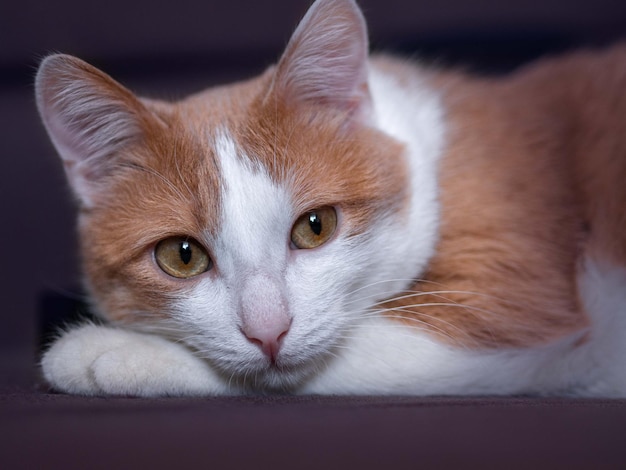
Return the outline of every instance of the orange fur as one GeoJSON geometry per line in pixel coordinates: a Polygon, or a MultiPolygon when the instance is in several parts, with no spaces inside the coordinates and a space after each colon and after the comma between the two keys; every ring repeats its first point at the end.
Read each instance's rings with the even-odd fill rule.
{"type": "Polygon", "coordinates": [[[363,129],[343,130],[343,123],[347,119],[345,114],[330,112],[321,107],[309,106],[303,109],[293,110],[281,103],[264,105],[258,101],[253,104],[251,113],[244,123],[238,137],[239,143],[247,154],[263,163],[275,181],[290,188],[295,209],[294,217],[313,209],[329,205],[342,208],[345,219],[344,223],[349,233],[356,235],[376,227],[378,214],[395,211],[405,203],[408,197],[405,165],[401,157],[403,146],[381,133],[363,129]]]}
{"type": "Polygon", "coordinates": [[[457,76],[441,75],[434,81],[443,89],[450,127],[448,146],[440,169],[442,213],[441,240],[424,280],[416,283],[410,290],[427,294],[386,303],[391,313],[411,322],[416,319],[457,344],[486,347],[512,346],[522,347],[545,343],[588,326],[588,319],[578,303],[576,280],[578,263],[584,253],[605,257],[614,263],[626,263],[626,49],[619,47],[604,53],[582,53],[561,59],[544,61],[503,80],[470,80],[457,76]],[[428,294],[432,290],[449,292],[428,294]]]}

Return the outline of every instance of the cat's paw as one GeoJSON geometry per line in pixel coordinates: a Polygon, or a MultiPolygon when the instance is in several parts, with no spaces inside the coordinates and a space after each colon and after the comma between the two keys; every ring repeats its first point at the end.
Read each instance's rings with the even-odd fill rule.
{"type": "Polygon", "coordinates": [[[42,366],[44,377],[54,388],[69,393],[91,395],[171,396],[182,395],[211,395],[225,392],[223,384],[206,362],[195,356],[183,346],[169,341],[161,337],[102,326],[86,325],[79,328],[71,330],[62,335],[42,357],[42,366]]]}

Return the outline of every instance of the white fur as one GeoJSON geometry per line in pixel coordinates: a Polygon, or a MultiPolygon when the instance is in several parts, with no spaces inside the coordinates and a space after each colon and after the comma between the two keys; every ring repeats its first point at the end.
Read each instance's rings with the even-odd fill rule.
{"type": "MultiPolygon", "coordinates": [[[[178,320],[193,334],[188,340],[199,352],[225,374],[225,379],[230,381],[232,375],[258,375],[267,365],[267,359],[257,345],[248,340],[241,330],[244,320],[254,323],[254,314],[266,316],[272,314],[272,304],[277,298],[284,299],[281,303],[291,304],[284,280],[289,254],[289,234],[293,219],[289,198],[284,189],[275,186],[263,168],[253,164],[247,156],[240,154],[226,131],[221,131],[213,140],[220,163],[223,202],[220,229],[217,238],[205,241],[213,247],[215,268],[219,276],[203,279],[194,290],[181,298],[175,308],[178,320]],[[266,286],[264,290],[256,289],[259,285],[266,286]],[[258,310],[252,308],[256,303],[258,310]]],[[[289,340],[284,342],[285,359],[297,349],[289,340]]],[[[284,312],[284,306],[276,306],[276,314],[284,312]]],[[[297,331],[299,327],[296,323],[291,329],[297,331]]]]}
{"type": "Polygon", "coordinates": [[[563,366],[564,373],[576,377],[571,385],[575,387],[575,394],[589,396],[626,397],[626,267],[613,265],[605,261],[586,259],[580,267],[578,281],[580,294],[583,306],[590,315],[592,323],[588,341],[574,351],[571,357],[563,366]]]}
{"type": "Polygon", "coordinates": [[[369,75],[369,85],[375,114],[374,119],[378,128],[406,145],[406,157],[411,177],[411,194],[410,207],[405,226],[382,231],[381,236],[390,237],[380,241],[386,252],[386,256],[397,261],[396,263],[381,263],[377,269],[382,270],[378,277],[386,281],[380,298],[389,297],[389,291],[399,292],[408,286],[409,282],[421,274],[434,253],[438,235],[439,221],[438,180],[437,176],[439,159],[443,150],[445,134],[445,123],[443,117],[443,109],[438,94],[433,90],[416,74],[410,77],[404,77],[405,81],[401,84],[399,78],[384,73],[371,65],[369,75]]]}
{"type": "Polygon", "coordinates": [[[55,388],[69,393],[89,395],[100,395],[104,394],[146,396],[214,394],[226,390],[224,385],[206,363],[193,355],[184,347],[160,337],[125,330],[93,325],[86,325],[63,334],[46,353],[42,360],[42,367],[46,380],[55,388]]]}

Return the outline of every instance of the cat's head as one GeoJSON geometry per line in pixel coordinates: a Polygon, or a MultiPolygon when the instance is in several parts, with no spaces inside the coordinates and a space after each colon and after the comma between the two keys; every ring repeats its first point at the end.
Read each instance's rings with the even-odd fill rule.
{"type": "Polygon", "coordinates": [[[96,309],[113,322],[180,337],[234,382],[249,378],[258,387],[288,387],[325,363],[369,306],[389,293],[390,278],[395,289],[401,289],[416,268],[406,266],[403,254],[394,249],[394,243],[406,235],[410,187],[402,144],[376,129],[376,105],[369,94],[366,28],[360,12],[352,0],[321,0],[313,5],[295,32],[277,66],[251,81],[206,91],[174,104],[138,98],[105,74],[74,57],[54,54],[42,63],[36,81],[38,107],[80,205],[79,224],[86,281],[96,309]]]}

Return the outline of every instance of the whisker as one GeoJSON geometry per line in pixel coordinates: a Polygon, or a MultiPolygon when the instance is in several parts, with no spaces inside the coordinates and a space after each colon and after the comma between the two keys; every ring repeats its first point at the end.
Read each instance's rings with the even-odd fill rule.
{"type": "MultiPolygon", "coordinates": [[[[433,330],[449,340],[458,341],[454,336],[432,323],[427,322],[416,317],[407,317],[399,315],[387,315],[388,318],[416,323],[423,325],[423,329],[418,327],[419,330],[428,332],[433,330]]],[[[414,312],[426,318],[431,318],[439,322],[444,325],[446,325],[457,331],[464,333],[462,329],[444,320],[424,314],[421,312],[414,312]]],[[[416,327],[416,325],[407,325],[411,327],[416,327]]],[[[406,324],[397,326],[407,326],[406,324]]]]}
{"type": "Polygon", "coordinates": [[[352,295],[366,289],[370,289],[381,284],[395,283],[400,282],[407,282],[416,283],[418,282],[423,283],[436,284],[440,285],[441,284],[433,281],[417,279],[409,278],[398,278],[394,279],[389,279],[376,281],[362,286],[351,291],[346,294],[352,295]]]}
{"type": "MultiPolygon", "coordinates": [[[[395,297],[386,299],[380,303],[402,300],[413,296],[417,297],[425,295],[435,295],[452,294],[467,295],[486,298],[515,306],[520,306],[519,304],[510,300],[489,294],[481,292],[462,290],[440,290],[436,291],[415,291],[395,297]]],[[[451,299],[446,299],[451,302],[455,302],[451,299]]]]}
{"type": "Polygon", "coordinates": [[[393,307],[384,310],[389,311],[397,311],[414,312],[410,309],[414,308],[444,306],[447,307],[453,307],[462,308],[470,311],[484,313],[491,316],[498,316],[495,312],[478,307],[463,304],[459,303],[443,302],[432,302],[428,303],[421,303],[409,305],[404,305],[401,307],[393,307]]]}
{"type": "MultiPolygon", "coordinates": [[[[411,310],[401,307],[397,307],[390,309],[379,309],[368,312],[365,316],[376,316],[383,315],[389,318],[399,319],[404,321],[417,322],[421,324],[428,325],[428,328],[433,328],[437,329],[437,327],[430,322],[426,322],[416,317],[419,316],[432,320],[442,325],[445,325],[461,333],[463,337],[467,337],[465,330],[458,326],[441,318],[422,312],[424,311],[411,310]],[[400,315],[390,315],[389,312],[407,313],[410,316],[400,315]]],[[[424,304],[418,304],[408,307],[437,306],[443,306],[464,308],[468,310],[477,310],[491,315],[495,315],[493,312],[475,307],[453,303],[426,303],[424,304]]],[[[493,332],[489,328],[489,332],[493,337],[493,332]]],[[[447,334],[450,339],[454,339],[451,335],[447,334]]],[[[456,341],[460,343],[457,339],[456,341]]]]}

